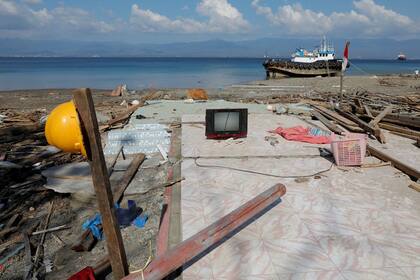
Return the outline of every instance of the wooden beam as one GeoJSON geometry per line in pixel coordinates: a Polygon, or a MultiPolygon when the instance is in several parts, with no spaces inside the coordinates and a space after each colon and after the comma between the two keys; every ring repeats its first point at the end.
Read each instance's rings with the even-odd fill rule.
{"type": "Polygon", "coordinates": [[[146,157],[145,154],[141,153],[136,155],[134,159],[130,162],[130,164],[128,168],[125,172],[122,179],[121,180],[116,187],[113,195],[113,199],[114,203],[119,203],[121,200],[126,189],[137,172],[140,166],[144,161],[146,157]]]}
{"type": "Polygon", "coordinates": [[[362,129],[355,123],[346,118],[343,117],[336,112],[332,111],[321,106],[313,105],[312,105],[317,111],[327,118],[333,120],[337,123],[349,130],[353,132],[358,132],[362,133],[365,131],[362,129]]]}
{"type": "Polygon", "coordinates": [[[382,131],[379,127],[375,126],[375,127],[365,122],[353,114],[339,109],[336,109],[341,115],[347,118],[356,123],[365,131],[375,136],[381,143],[385,143],[385,138],[382,131]]]}
{"type": "Polygon", "coordinates": [[[363,105],[363,109],[364,108],[366,113],[369,117],[373,119],[374,117],[371,112],[367,105],[363,105]]]}
{"type": "Polygon", "coordinates": [[[379,123],[379,127],[387,130],[404,134],[413,136],[419,138],[420,138],[420,132],[410,129],[399,126],[394,124],[384,123],[379,123]]]}
{"type": "Polygon", "coordinates": [[[357,126],[357,124],[355,122],[344,117],[335,112],[321,106],[315,105],[313,105],[313,107],[322,113],[327,115],[349,126],[357,126]]]}
{"type": "Polygon", "coordinates": [[[370,145],[367,145],[367,150],[371,155],[376,157],[383,161],[388,162],[389,160],[393,166],[416,180],[420,179],[420,171],[413,168],[400,161],[389,155],[375,148],[370,145]]]}
{"type": "Polygon", "coordinates": [[[254,198],[220,219],[168,251],[167,253],[158,257],[150,263],[144,271],[133,273],[124,278],[126,280],[142,279],[149,280],[159,280],[164,278],[185,265],[191,265],[192,263],[210,252],[226,240],[226,237],[236,233],[243,227],[254,220],[258,215],[263,213],[275,205],[280,202],[280,198],[287,192],[285,186],[281,184],[277,184],[254,198]]]}
{"type": "Polygon", "coordinates": [[[339,127],[338,126],[327,119],[321,114],[317,111],[316,110],[312,110],[312,112],[313,116],[323,123],[329,130],[335,133],[339,134],[343,134],[344,132],[344,130],[339,127]]]}
{"type": "MultiPolygon", "coordinates": [[[[137,172],[140,166],[145,159],[145,155],[141,153],[136,155],[136,156],[130,163],[129,167],[125,172],[121,180],[116,187],[114,191],[113,198],[114,203],[119,203],[123,196],[125,190],[128,186],[134,176],[137,172]]],[[[76,243],[72,245],[71,249],[77,252],[90,251],[94,246],[97,240],[93,235],[90,229],[86,229],[82,234],[76,243]]]]}
{"type": "Polygon", "coordinates": [[[92,179],[98,203],[100,213],[102,217],[102,221],[107,247],[109,253],[114,279],[120,279],[129,273],[127,260],[123,243],[115,211],[110,182],[108,176],[108,172],[103,152],[100,134],[93,101],[90,89],[80,89],[74,92],[74,99],[79,116],[81,129],[89,163],[91,167],[92,179]]]}
{"type": "Polygon", "coordinates": [[[420,192],[420,184],[415,182],[411,182],[409,185],[409,187],[417,191],[418,192],[420,192]]]}
{"type": "MultiPolygon", "coordinates": [[[[410,114],[402,114],[394,113],[392,114],[387,114],[383,119],[383,121],[400,125],[405,126],[420,128],[420,116],[412,113],[410,114]]],[[[381,112],[377,111],[372,110],[372,115],[375,116],[379,115],[380,113],[381,112]]]]}
{"type": "Polygon", "coordinates": [[[392,112],[393,106],[391,105],[389,105],[379,114],[372,120],[369,123],[369,125],[374,126],[378,125],[379,122],[388,114],[392,112]]]}

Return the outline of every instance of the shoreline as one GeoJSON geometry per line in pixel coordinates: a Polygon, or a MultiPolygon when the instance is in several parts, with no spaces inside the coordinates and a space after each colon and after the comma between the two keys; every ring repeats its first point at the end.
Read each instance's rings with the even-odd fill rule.
{"type": "MultiPolygon", "coordinates": [[[[240,84],[236,84],[221,88],[205,88],[210,100],[222,99],[228,101],[248,103],[295,103],[309,98],[313,95],[339,96],[340,86],[340,77],[326,77],[322,78],[290,78],[271,80],[258,80],[240,84]]],[[[48,113],[58,105],[72,99],[74,89],[39,89],[4,91],[0,91],[0,114],[5,115],[12,113],[26,113],[39,112],[48,113]]],[[[356,95],[360,94],[367,95],[396,96],[420,96],[420,78],[416,78],[412,75],[388,75],[384,76],[344,76],[343,94],[356,95]]],[[[144,96],[151,93],[155,93],[153,99],[180,100],[186,99],[188,88],[150,88],[138,90],[131,90],[128,84],[128,92],[122,96],[110,96],[112,90],[91,88],[95,105],[98,111],[108,115],[110,111],[121,112],[126,108],[126,104],[135,100],[140,100],[144,96]]]]}
{"type": "MultiPolygon", "coordinates": [[[[293,84],[296,80],[300,80],[304,82],[315,79],[330,79],[339,78],[339,75],[334,77],[304,77],[306,78],[298,77],[287,77],[275,79],[263,80],[252,80],[228,85],[216,87],[204,87],[196,86],[192,85],[188,87],[159,87],[156,89],[163,90],[186,90],[192,88],[202,88],[207,90],[222,89],[222,90],[233,86],[240,85],[251,85],[256,83],[260,83],[267,82],[271,84],[279,83],[281,84],[287,81],[291,81],[293,84]]],[[[344,78],[356,79],[373,78],[411,78],[415,79],[415,75],[407,73],[394,73],[392,74],[388,74],[350,75],[345,75],[344,78]]],[[[26,91],[34,92],[39,91],[65,91],[74,90],[74,87],[48,87],[44,88],[27,88],[5,89],[0,89],[0,94],[11,93],[26,91]]],[[[138,91],[149,90],[153,87],[144,87],[142,88],[129,88],[129,90],[133,90],[138,91]]],[[[115,88],[90,88],[99,91],[111,91],[115,88]]]]}

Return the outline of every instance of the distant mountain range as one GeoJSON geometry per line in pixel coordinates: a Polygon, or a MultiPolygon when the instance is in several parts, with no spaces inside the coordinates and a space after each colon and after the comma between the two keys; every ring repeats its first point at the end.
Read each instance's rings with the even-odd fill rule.
{"type": "MultiPolygon", "coordinates": [[[[266,55],[272,57],[288,57],[298,47],[312,49],[319,43],[315,39],[261,38],[256,40],[236,41],[214,40],[195,42],[173,43],[158,44],[142,43],[106,42],[92,42],[41,40],[9,39],[2,39],[0,46],[0,56],[7,57],[11,56],[42,57],[91,57],[95,56],[106,57],[208,57],[262,57],[266,55]]],[[[420,58],[420,39],[400,41],[389,39],[352,39],[350,49],[351,58],[370,59],[395,59],[401,51],[410,59],[420,58]]],[[[340,58],[344,45],[344,39],[336,39],[332,41],[340,58]]]]}

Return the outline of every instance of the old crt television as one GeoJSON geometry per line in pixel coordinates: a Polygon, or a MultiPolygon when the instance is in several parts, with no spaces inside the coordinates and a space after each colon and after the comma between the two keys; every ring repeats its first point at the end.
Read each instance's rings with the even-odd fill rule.
{"type": "Polygon", "coordinates": [[[206,137],[209,139],[216,139],[239,138],[243,138],[247,136],[247,131],[248,115],[248,111],[245,107],[245,109],[206,109],[206,137]]]}

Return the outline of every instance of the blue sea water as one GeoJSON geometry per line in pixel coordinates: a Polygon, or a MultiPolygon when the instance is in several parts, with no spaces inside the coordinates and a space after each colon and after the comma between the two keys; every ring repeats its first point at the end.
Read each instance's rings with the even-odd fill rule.
{"type": "MultiPolygon", "coordinates": [[[[127,84],[129,89],[153,88],[186,88],[191,87],[220,88],[228,85],[257,80],[265,79],[265,72],[262,66],[263,58],[0,58],[0,90],[63,88],[71,88],[86,87],[102,89],[112,89],[119,84],[127,84]]],[[[420,60],[397,61],[393,60],[352,60],[352,65],[346,75],[373,75],[411,73],[420,68],[420,60]]]]}

